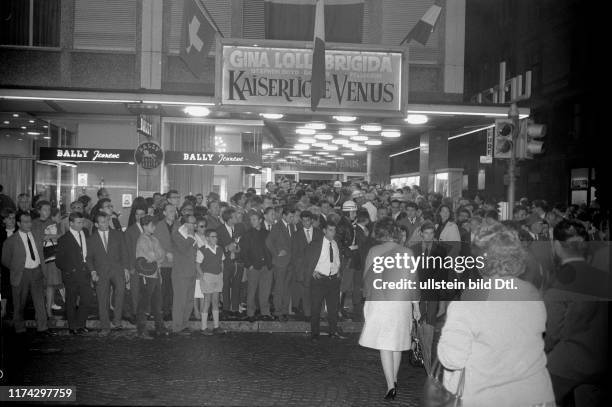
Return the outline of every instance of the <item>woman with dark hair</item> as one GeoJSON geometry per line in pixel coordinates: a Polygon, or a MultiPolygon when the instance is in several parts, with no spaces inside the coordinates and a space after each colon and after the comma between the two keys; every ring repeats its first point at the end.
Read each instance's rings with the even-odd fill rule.
{"type": "Polygon", "coordinates": [[[419,321],[420,315],[418,304],[418,289],[389,289],[388,283],[410,280],[416,282],[417,274],[408,269],[395,264],[391,267],[382,267],[387,264],[379,259],[395,258],[396,254],[412,256],[412,251],[398,243],[399,231],[392,218],[387,217],[378,221],[374,227],[374,237],[380,243],[371,248],[366,258],[364,280],[364,294],[366,298],[364,309],[364,315],[365,321],[359,342],[361,346],[379,350],[384,374],[387,385],[386,400],[394,399],[397,391],[397,377],[401,360],[402,352],[411,348],[411,337],[412,317],[419,321]]]}
{"type": "Polygon", "coordinates": [[[128,221],[128,227],[131,226],[136,223],[136,221],[135,214],[136,210],[140,209],[144,210],[145,214],[147,214],[147,208],[148,206],[145,198],[140,196],[139,196],[134,199],[134,200],[131,207],[129,216],[128,221]]]}
{"type": "Polygon", "coordinates": [[[454,257],[458,256],[461,248],[461,239],[458,227],[453,220],[453,212],[448,205],[441,205],[439,206],[436,218],[437,222],[435,226],[434,237],[437,241],[441,242],[448,248],[448,255],[454,257]]]}

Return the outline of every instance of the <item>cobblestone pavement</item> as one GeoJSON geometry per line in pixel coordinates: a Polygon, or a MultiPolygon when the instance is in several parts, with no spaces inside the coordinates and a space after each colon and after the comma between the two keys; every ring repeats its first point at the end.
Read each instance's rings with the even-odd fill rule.
{"type": "Polygon", "coordinates": [[[352,333],[346,341],[332,340],[325,336],[315,345],[304,334],[230,333],[206,337],[193,335],[163,338],[148,341],[136,338],[133,331],[114,332],[105,338],[92,334],[78,337],[67,336],[39,339],[30,334],[24,339],[4,332],[2,347],[2,385],[76,385],[78,404],[163,405],[316,406],[363,406],[386,405],[417,406],[425,376],[424,370],[410,366],[406,356],[400,370],[398,396],[394,402],[384,402],[383,397],[386,389],[378,352],[358,346],[358,336],[352,333]]]}

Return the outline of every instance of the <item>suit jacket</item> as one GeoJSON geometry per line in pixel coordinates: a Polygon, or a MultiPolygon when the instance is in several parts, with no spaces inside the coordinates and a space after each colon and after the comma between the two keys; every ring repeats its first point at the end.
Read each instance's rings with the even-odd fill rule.
{"type": "Polygon", "coordinates": [[[355,233],[355,243],[358,247],[357,253],[354,253],[353,257],[352,268],[359,271],[361,273],[363,273],[365,266],[365,261],[370,248],[373,246],[373,239],[371,239],[369,235],[366,234],[360,226],[356,225],[354,229],[355,233]]]}
{"type": "Polygon", "coordinates": [[[288,224],[287,228],[282,220],[273,225],[271,230],[266,239],[266,245],[272,254],[273,256],[273,265],[283,267],[289,265],[291,258],[291,249],[292,241],[291,236],[296,233],[292,224],[288,224]],[[282,256],[278,256],[281,250],[285,250],[286,255],[282,256]],[[291,234],[290,236],[289,228],[291,228],[291,234]]]}
{"type": "Polygon", "coordinates": [[[262,225],[262,229],[258,230],[251,228],[247,231],[240,241],[241,254],[241,258],[244,262],[244,266],[248,268],[252,266],[256,269],[260,269],[264,266],[272,269],[272,255],[265,245],[265,241],[269,233],[262,225]]]}
{"type": "MultiPolygon", "coordinates": [[[[85,261],[83,261],[80,245],[70,231],[66,231],[58,240],[58,244],[56,254],[56,265],[62,272],[67,274],[76,273],[85,273],[88,277],[89,270],[85,261]]],[[[83,229],[87,242],[88,234],[87,229],[83,229]]]]}
{"type": "Polygon", "coordinates": [[[196,261],[197,245],[193,237],[184,238],[179,232],[178,228],[172,233],[172,238],[174,246],[174,262],[172,274],[179,277],[190,278],[195,278],[196,274],[196,261]]]}
{"type": "Polygon", "coordinates": [[[100,235],[98,232],[93,233],[87,240],[87,264],[90,270],[95,270],[100,277],[107,278],[114,272],[119,272],[123,273],[123,270],[127,268],[127,249],[123,235],[120,231],[110,229],[108,232],[108,246],[106,251],[100,235]]]}
{"type": "MultiPolygon", "coordinates": [[[[435,325],[437,321],[437,315],[439,307],[439,301],[443,301],[451,299],[455,293],[444,290],[420,289],[420,301],[419,306],[422,318],[428,325],[435,325]]],[[[429,279],[437,281],[444,281],[448,280],[448,272],[442,267],[436,267],[440,264],[435,264],[432,261],[427,268],[422,262],[417,271],[418,280],[425,282],[429,279]]],[[[444,258],[447,254],[446,247],[434,241],[428,256],[441,257],[443,262],[444,258]]],[[[421,256],[421,262],[425,261],[424,253],[425,251],[423,241],[411,246],[410,248],[415,256],[421,256]]]]}
{"type": "MultiPolygon", "coordinates": [[[[232,238],[225,225],[226,224],[221,224],[221,225],[217,227],[218,245],[224,250],[225,258],[227,262],[231,262],[231,252],[226,250],[225,251],[225,247],[231,243],[236,238],[241,237],[244,233],[241,227],[239,227],[239,224],[234,225],[234,234],[232,238]]],[[[235,253],[235,259],[236,261],[240,260],[240,253],[235,253]]]]}
{"type": "Polygon", "coordinates": [[[207,224],[207,228],[212,229],[216,229],[223,224],[222,220],[220,218],[209,214],[205,216],[205,217],[207,224]]]}
{"type": "MultiPolygon", "coordinates": [[[[29,249],[25,247],[19,233],[17,231],[5,241],[2,247],[2,265],[10,270],[10,277],[11,285],[15,286],[19,286],[23,275],[23,271],[25,268],[26,254],[29,249]]],[[[43,237],[39,234],[33,231],[34,243],[41,265],[41,271],[46,269],[45,268],[43,249],[43,237]]]]}
{"type": "Polygon", "coordinates": [[[293,270],[295,270],[296,276],[298,281],[308,281],[308,272],[305,266],[306,249],[313,242],[323,239],[323,232],[318,228],[312,227],[311,243],[307,243],[306,233],[303,227],[300,227],[295,233],[292,238],[291,261],[293,270]]]}
{"type": "MultiPolygon", "coordinates": [[[[158,239],[162,247],[166,253],[171,253],[174,255],[175,250],[174,248],[172,236],[175,231],[178,230],[178,223],[179,222],[175,221],[172,227],[172,233],[168,231],[168,226],[164,218],[157,223],[157,224],[153,235],[158,239]]],[[[159,265],[159,267],[173,267],[173,262],[169,261],[166,257],[159,265]]]]}
{"type": "Polygon", "coordinates": [[[132,224],[124,233],[125,242],[126,250],[126,259],[127,269],[131,270],[135,269],[136,249],[138,238],[140,237],[141,233],[140,229],[137,224],[132,224]]]}

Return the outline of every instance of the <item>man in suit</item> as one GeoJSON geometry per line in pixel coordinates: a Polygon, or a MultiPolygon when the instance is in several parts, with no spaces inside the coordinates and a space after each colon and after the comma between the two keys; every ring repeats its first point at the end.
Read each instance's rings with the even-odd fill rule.
{"type": "Polygon", "coordinates": [[[280,320],[284,322],[289,321],[287,316],[289,309],[290,294],[289,287],[290,281],[289,266],[291,259],[291,247],[292,237],[295,233],[293,224],[294,210],[288,206],[282,208],[281,220],[274,225],[266,239],[266,245],[272,254],[274,269],[273,273],[274,277],[273,300],[274,300],[275,316],[280,320]]]}
{"type": "Polygon", "coordinates": [[[305,265],[306,250],[312,241],[318,241],[324,237],[320,229],[313,226],[314,216],[310,211],[304,211],[300,213],[301,225],[296,231],[293,237],[291,255],[291,268],[293,271],[293,277],[298,288],[298,295],[294,297],[294,305],[297,307],[301,298],[302,303],[302,310],[305,320],[309,323],[311,316],[310,291],[310,274],[305,265]]]}
{"type": "Polygon", "coordinates": [[[408,202],[406,205],[406,216],[401,218],[397,223],[401,226],[405,226],[407,230],[406,237],[410,244],[415,243],[419,240],[415,238],[419,233],[419,229],[424,220],[419,218],[417,214],[418,208],[417,204],[413,202],[408,202]]]}
{"type": "Polygon", "coordinates": [[[174,258],[174,246],[172,240],[172,236],[178,225],[175,220],[176,218],[176,207],[168,202],[163,208],[163,214],[164,218],[157,223],[154,233],[154,235],[159,241],[166,254],[166,258],[159,265],[162,278],[162,283],[161,287],[162,293],[162,309],[164,320],[169,320],[171,316],[173,300],[172,274],[172,270],[174,258]]]}
{"type": "Polygon", "coordinates": [[[219,202],[217,200],[208,202],[208,211],[206,217],[207,227],[211,229],[216,229],[224,223],[220,216],[220,209],[219,202]]]}
{"type": "Polygon", "coordinates": [[[269,232],[262,226],[263,217],[261,213],[256,211],[251,211],[249,215],[251,226],[242,238],[240,243],[241,255],[244,262],[244,266],[247,270],[247,312],[249,322],[255,322],[256,299],[256,295],[258,292],[259,307],[262,320],[271,320],[269,300],[272,283],[272,256],[265,245],[265,241],[269,232]]]}
{"type": "MultiPolygon", "coordinates": [[[[83,203],[78,200],[70,204],[70,213],[76,212],[82,214],[86,213],[85,212],[83,203]]],[[[69,215],[62,218],[60,226],[60,234],[66,233],[69,229],[69,215]]],[[[92,234],[91,233],[93,226],[93,222],[88,219],[84,217],[83,219],[84,225],[84,230],[86,230],[88,234],[92,234]]]]}
{"type": "Polygon", "coordinates": [[[128,307],[125,307],[125,313],[131,321],[129,321],[135,324],[138,304],[138,291],[139,285],[135,281],[137,277],[135,269],[136,249],[138,239],[144,230],[139,221],[146,215],[145,209],[138,208],[134,210],[135,223],[128,227],[124,234],[126,246],[126,262],[129,273],[129,278],[126,280],[130,282],[129,289],[129,294],[130,302],[128,307]]]}
{"type": "Polygon", "coordinates": [[[176,256],[174,262],[172,272],[172,286],[173,292],[172,315],[172,332],[176,334],[185,332],[187,327],[193,304],[196,275],[196,260],[197,244],[195,240],[195,228],[196,220],[194,215],[184,215],[180,220],[181,226],[173,232],[172,239],[176,256]]]}
{"type": "Polygon", "coordinates": [[[88,252],[87,239],[87,234],[84,229],[84,216],[80,213],[74,212],[69,215],[69,230],[59,238],[56,255],[56,265],[62,272],[62,277],[66,290],[66,307],[69,329],[72,334],[83,334],[90,331],[85,327],[89,309],[93,303],[93,293],[91,285],[93,274],[89,269],[86,262],[88,252]]]}
{"type": "Polygon", "coordinates": [[[340,252],[339,247],[335,240],[336,224],[330,221],[328,222],[323,230],[324,237],[318,241],[314,241],[308,246],[305,261],[307,269],[310,274],[311,298],[311,339],[317,342],[320,332],[320,318],[322,302],[324,299],[327,307],[327,315],[329,326],[329,334],[330,338],[347,339],[338,332],[337,324],[338,318],[338,301],[340,290],[340,280],[339,276],[340,268],[340,252]]]}
{"type": "Polygon", "coordinates": [[[110,333],[110,329],[121,329],[122,311],[125,292],[125,276],[129,273],[127,269],[127,251],[123,235],[119,230],[110,229],[110,216],[99,210],[95,220],[96,231],[87,239],[87,265],[92,274],[92,278],[96,284],[96,289],[102,336],[106,336],[110,333]],[[114,289],[115,304],[112,325],[109,318],[110,292],[111,283],[114,289]]]}
{"type": "MultiPolygon", "coordinates": [[[[1,264],[0,274],[1,274],[0,278],[1,298],[2,296],[1,303],[2,308],[1,315],[3,319],[11,307],[12,310],[12,297],[10,279],[10,269],[1,264]]],[[[0,227],[0,253],[3,243],[17,231],[15,209],[9,207],[0,210],[0,216],[2,219],[3,223],[0,227]]]]}
{"type": "MultiPolygon", "coordinates": [[[[430,371],[431,364],[435,359],[435,354],[437,347],[437,343],[441,333],[442,322],[439,317],[439,306],[441,301],[449,300],[452,296],[450,296],[442,290],[421,290],[420,302],[419,304],[421,319],[418,332],[422,343],[426,369],[430,371]]],[[[447,251],[445,247],[434,240],[435,225],[430,222],[424,222],[420,227],[419,233],[420,233],[421,242],[415,244],[410,247],[415,256],[421,256],[421,262],[417,271],[419,280],[424,282],[430,279],[441,281],[447,280],[447,273],[442,267],[443,258],[447,255],[447,251]]]]}
{"type": "Polygon", "coordinates": [[[26,331],[24,320],[24,311],[29,292],[31,294],[34,305],[38,332],[48,334],[47,319],[44,296],[44,279],[43,268],[45,267],[42,246],[43,238],[38,232],[32,232],[32,219],[29,213],[21,212],[17,221],[19,230],[11,235],[3,244],[2,253],[2,265],[10,270],[10,281],[12,290],[14,317],[14,328],[17,333],[22,333],[26,331]]]}
{"type": "Polygon", "coordinates": [[[352,262],[351,266],[355,271],[353,274],[353,287],[352,296],[353,310],[352,321],[362,321],[363,317],[363,296],[362,292],[363,278],[363,274],[365,266],[365,260],[372,245],[370,237],[370,232],[367,227],[370,221],[368,212],[364,210],[359,210],[356,215],[354,233],[355,238],[354,243],[356,250],[352,251],[352,262]]]}
{"type": "Polygon", "coordinates": [[[238,244],[243,232],[239,226],[239,215],[234,208],[227,208],[222,213],[221,218],[223,223],[217,227],[218,245],[223,248],[225,256],[223,276],[223,311],[225,315],[237,316],[239,311],[240,301],[240,285],[242,280],[243,270],[243,266],[239,256],[240,248],[238,244]]]}

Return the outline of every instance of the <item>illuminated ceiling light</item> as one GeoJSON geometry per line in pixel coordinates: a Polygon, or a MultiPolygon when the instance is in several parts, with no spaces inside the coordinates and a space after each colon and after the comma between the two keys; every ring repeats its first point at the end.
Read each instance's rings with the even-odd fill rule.
{"type": "Polygon", "coordinates": [[[307,150],[311,147],[307,144],[296,144],[294,147],[295,150],[307,150]]]}
{"type": "Polygon", "coordinates": [[[277,150],[274,151],[273,151],[270,153],[277,155],[275,154],[279,154],[281,152],[277,150]]]}
{"type": "Polygon", "coordinates": [[[301,151],[290,151],[289,154],[299,155],[304,153],[301,151]]]}
{"type": "Polygon", "coordinates": [[[347,143],[343,146],[346,148],[352,148],[356,146],[359,146],[359,144],[355,143],[347,143]]]}
{"type": "Polygon", "coordinates": [[[322,134],[317,134],[313,137],[318,140],[329,140],[333,139],[333,136],[331,134],[325,133],[320,133],[322,134]]]}
{"type": "Polygon", "coordinates": [[[3,123],[7,125],[11,123],[7,120],[3,122],[3,123]]]}
{"type": "Polygon", "coordinates": [[[48,127],[48,125],[44,125],[43,128],[47,129],[48,127]]]}
{"type": "Polygon", "coordinates": [[[351,122],[356,120],[356,117],[354,116],[333,116],[334,119],[341,122],[351,122]]]}
{"type": "Polygon", "coordinates": [[[191,116],[198,117],[204,117],[209,115],[211,110],[206,107],[202,106],[188,106],[183,109],[185,113],[191,116]]]}
{"type": "Polygon", "coordinates": [[[12,117],[17,118],[19,117],[19,114],[14,113],[12,116],[12,117]]]}
{"type": "Polygon", "coordinates": [[[306,123],[305,126],[307,128],[315,130],[322,130],[326,129],[326,124],[321,122],[312,122],[310,123],[306,123]]]}
{"type": "Polygon", "coordinates": [[[29,120],[29,123],[35,123],[35,121],[33,120],[29,120]]]}
{"type": "Polygon", "coordinates": [[[301,137],[303,138],[299,138],[298,141],[300,143],[307,144],[311,144],[316,143],[316,139],[315,138],[307,137],[301,137]]]}
{"type": "Polygon", "coordinates": [[[335,151],[339,149],[339,147],[334,145],[328,145],[322,148],[325,150],[330,151],[335,151]]]}
{"type": "Polygon", "coordinates": [[[44,136],[43,139],[48,140],[52,139],[51,138],[50,136],[44,136]]]}
{"type": "Polygon", "coordinates": [[[281,163],[285,163],[288,161],[285,159],[281,158],[277,160],[277,162],[281,163]]]}
{"type": "Polygon", "coordinates": [[[334,160],[341,160],[344,158],[342,157],[335,156],[331,158],[334,160]]]}
{"type": "Polygon", "coordinates": [[[352,147],[352,150],[355,151],[362,152],[367,150],[367,148],[362,146],[356,145],[352,147]]]}
{"type": "Polygon", "coordinates": [[[351,152],[346,152],[341,154],[343,155],[341,156],[354,156],[355,154],[351,152]]]}
{"type": "Polygon", "coordinates": [[[306,128],[297,128],[296,130],[296,134],[303,135],[311,136],[315,134],[315,130],[306,128]]]}
{"type": "Polygon", "coordinates": [[[331,141],[334,144],[341,145],[345,145],[349,143],[349,140],[345,139],[335,139],[331,141]]]}
{"type": "Polygon", "coordinates": [[[300,157],[313,157],[313,155],[311,154],[304,154],[300,157]]]}
{"type": "Polygon", "coordinates": [[[405,119],[406,122],[413,125],[417,125],[424,124],[428,122],[428,118],[426,115],[420,114],[408,114],[406,118],[405,119]]]}
{"type": "Polygon", "coordinates": [[[373,145],[371,146],[381,145],[382,143],[382,141],[380,140],[368,140],[364,142],[366,143],[364,144],[369,145],[373,145]]]}
{"type": "Polygon", "coordinates": [[[31,132],[27,132],[27,134],[33,136],[37,136],[41,134],[42,133],[38,132],[30,131],[31,132]]]}
{"type": "Polygon", "coordinates": [[[273,145],[271,144],[266,143],[262,143],[262,150],[266,150],[274,148],[273,147],[273,145]]]}
{"type": "Polygon", "coordinates": [[[283,118],[284,116],[283,114],[275,113],[260,113],[259,115],[264,118],[267,119],[274,120],[283,118]]]}
{"type": "Polygon", "coordinates": [[[322,155],[329,155],[330,153],[326,151],[320,151],[322,152],[318,152],[315,154],[322,155]]]}
{"type": "Polygon", "coordinates": [[[368,140],[368,138],[367,136],[357,135],[351,137],[351,140],[356,141],[364,141],[368,140]]]}
{"type": "Polygon", "coordinates": [[[22,127],[20,128],[25,130],[26,128],[26,126],[20,126],[22,127]]]}
{"type": "Polygon", "coordinates": [[[340,129],[337,133],[343,136],[354,136],[358,135],[358,131],[354,129],[340,129]]]}
{"type": "Polygon", "coordinates": [[[391,138],[397,138],[401,136],[401,135],[400,131],[396,130],[385,130],[387,131],[382,131],[381,134],[382,137],[391,138]]]}
{"type": "Polygon", "coordinates": [[[321,142],[316,142],[312,144],[312,146],[322,148],[328,145],[327,143],[321,142]]]}
{"type": "Polygon", "coordinates": [[[381,125],[377,124],[365,124],[361,126],[361,130],[371,132],[377,132],[381,131],[382,128],[381,125]]]}

